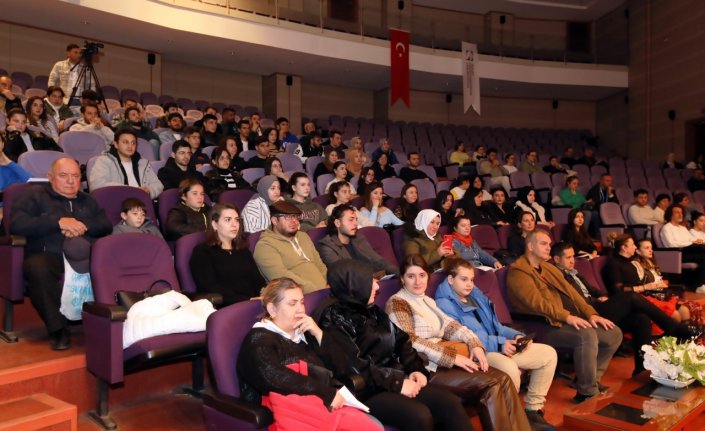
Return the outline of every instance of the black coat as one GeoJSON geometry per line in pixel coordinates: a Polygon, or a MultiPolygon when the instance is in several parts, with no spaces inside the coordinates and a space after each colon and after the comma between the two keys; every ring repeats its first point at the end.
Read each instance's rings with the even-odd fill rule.
{"type": "Polygon", "coordinates": [[[206,205],[197,211],[190,208],[181,200],[177,205],[169,210],[166,223],[166,241],[176,241],[182,236],[192,233],[199,232],[205,232],[210,220],[208,213],[209,209],[206,205]]]}
{"type": "Polygon", "coordinates": [[[205,185],[205,179],[203,175],[190,165],[189,166],[186,171],[181,170],[177,165],[173,157],[170,157],[162,168],[160,168],[157,174],[159,180],[164,186],[164,190],[178,188],[181,181],[185,179],[194,178],[205,185]]]}
{"type": "MultiPolygon", "coordinates": [[[[8,131],[5,136],[5,147],[4,152],[12,161],[17,162],[20,155],[28,151],[27,147],[19,132],[15,131],[8,131]]],[[[34,150],[47,150],[63,152],[62,148],[58,146],[54,140],[39,132],[34,132],[27,130],[31,143],[34,150]]]]}

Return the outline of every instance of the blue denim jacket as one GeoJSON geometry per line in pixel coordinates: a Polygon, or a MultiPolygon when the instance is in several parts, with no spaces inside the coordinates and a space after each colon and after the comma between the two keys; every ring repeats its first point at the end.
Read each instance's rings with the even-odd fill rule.
{"type": "Polygon", "coordinates": [[[452,244],[453,250],[457,251],[463,259],[469,262],[475,267],[483,265],[492,267],[497,261],[497,260],[479,246],[477,241],[473,241],[472,245],[468,247],[457,239],[453,239],[452,244]]]}

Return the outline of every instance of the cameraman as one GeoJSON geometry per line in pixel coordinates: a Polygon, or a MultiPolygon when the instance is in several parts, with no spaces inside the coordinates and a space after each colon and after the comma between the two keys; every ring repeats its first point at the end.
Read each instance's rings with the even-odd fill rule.
{"type": "Polygon", "coordinates": [[[78,77],[86,64],[82,61],[83,51],[77,44],[69,44],[66,49],[67,59],[56,62],[50,73],[48,81],[48,86],[60,86],[64,92],[64,103],[70,106],[71,104],[79,105],[78,95],[79,97],[85,89],[91,89],[95,90],[95,84],[88,73],[86,75],[77,91],[75,100],[69,102],[69,98],[77,83],[78,77]]]}

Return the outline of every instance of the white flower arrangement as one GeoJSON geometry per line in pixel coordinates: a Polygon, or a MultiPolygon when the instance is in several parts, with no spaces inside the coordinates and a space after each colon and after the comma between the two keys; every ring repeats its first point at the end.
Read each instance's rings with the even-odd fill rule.
{"type": "Polygon", "coordinates": [[[644,353],[644,367],[650,371],[652,376],[681,382],[688,382],[694,379],[705,386],[705,346],[699,345],[692,340],[685,342],[679,343],[676,337],[663,337],[650,345],[643,345],[641,349],[644,353]]]}

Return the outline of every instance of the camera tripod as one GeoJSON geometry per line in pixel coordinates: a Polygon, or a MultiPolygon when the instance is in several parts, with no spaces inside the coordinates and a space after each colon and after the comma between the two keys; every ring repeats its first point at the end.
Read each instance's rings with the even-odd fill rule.
{"type": "Polygon", "coordinates": [[[76,96],[77,91],[81,85],[81,83],[85,83],[87,79],[87,75],[92,79],[95,84],[96,91],[98,95],[98,102],[103,104],[107,113],[110,113],[97,75],[90,57],[88,55],[81,58],[82,61],[72,67],[71,71],[77,67],[82,66],[69,99],[69,104],[76,96]]]}

